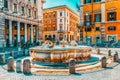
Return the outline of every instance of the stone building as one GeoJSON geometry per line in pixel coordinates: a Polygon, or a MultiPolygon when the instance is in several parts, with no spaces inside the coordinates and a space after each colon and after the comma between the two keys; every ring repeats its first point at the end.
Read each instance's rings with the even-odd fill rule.
{"type": "Polygon", "coordinates": [[[120,7],[117,5],[120,5],[120,1],[118,0],[81,0],[80,13],[80,28],[81,26],[80,31],[82,36],[81,37],[81,41],[88,41],[88,43],[95,42],[100,43],[98,42],[105,41],[114,41],[112,42],[119,41],[120,39],[120,15],[119,17],[120,11],[120,7]]]}
{"type": "Polygon", "coordinates": [[[43,23],[44,27],[43,32],[43,40],[48,40],[59,41],[63,39],[63,38],[67,40],[68,41],[74,40],[79,41],[79,35],[78,30],[76,25],[79,23],[79,18],[78,14],[77,14],[69,8],[67,6],[63,5],[64,6],[59,6],[48,8],[43,10],[43,23]]]}
{"type": "Polygon", "coordinates": [[[29,43],[32,44],[36,43],[40,39],[41,31],[40,31],[42,27],[42,13],[43,3],[46,1],[42,0],[0,0],[0,47],[6,46],[7,47],[12,47],[25,44],[29,43]]]}

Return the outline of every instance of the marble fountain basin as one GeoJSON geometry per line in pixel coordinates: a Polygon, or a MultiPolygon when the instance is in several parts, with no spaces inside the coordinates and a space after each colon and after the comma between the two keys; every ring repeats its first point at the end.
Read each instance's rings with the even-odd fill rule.
{"type": "Polygon", "coordinates": [[[33,60],[42,62],[46,62],[59,63],[66,63],[72,58],[73,58],[77,61],[83,60],[87,60],[91,57],[92,51],[92,47],[87,46],[83,46],[77,45],[78,44],[74,41],[66,45],[64,40],[63,42],[62,40],[61,44],[57,45],[56,45],[50,41],[46,41],[42,46],[38,46],[30,48],[30,56],[31,56],[33,60]]]}

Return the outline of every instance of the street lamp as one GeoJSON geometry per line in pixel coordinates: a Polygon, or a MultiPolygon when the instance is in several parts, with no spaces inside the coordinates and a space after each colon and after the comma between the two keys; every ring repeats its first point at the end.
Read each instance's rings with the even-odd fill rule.
{"type": "Polygon", "coordinates": [[[85,29],[86,33],[86,43],[88,46],[88,40],[87,42],[88,38],[88,34],[87,36],[88,28],[89,25],[90,27],[89,17],[89,13],[84,14],[86,15],[86,19],[85,23],[86,27],[85,29]]]}

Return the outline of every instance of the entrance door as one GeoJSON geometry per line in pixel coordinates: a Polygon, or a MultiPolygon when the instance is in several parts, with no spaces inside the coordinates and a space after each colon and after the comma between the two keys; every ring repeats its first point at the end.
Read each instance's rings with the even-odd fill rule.
{"type": "Polygon", "coordinates": [[[96,36],[96,42],[97,44],[101,42],[100,39],[100,37],[98,36],[96,36]]]}
{"type": "Polygon", "coordinates": [[[117,36],[113,35],[109,36],[108,37],[108,41],[112,43],[117,41],[117,36]]]}

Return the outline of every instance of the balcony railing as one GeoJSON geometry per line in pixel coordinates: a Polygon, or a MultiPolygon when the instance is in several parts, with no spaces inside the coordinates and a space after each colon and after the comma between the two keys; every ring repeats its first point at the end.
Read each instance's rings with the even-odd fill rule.
{"type": "Polygon", "coordinates": [[[48,28],[49,27],[45,28],[44,27],[44,31],[55,31],[58,30],[54,27],[48,28]]]}
{"type": "Polygon", "coordinates": [[[56,32],[63,33],[66,31],[64,30],[59,30],[56,32]]]}
{"type": "Polygon", "coordinates": [[[93,27],[95,23],[93,22],[84,22],[80,24],[77,24],[77,27],[80,28],[87,27],[85,26],[93,27]]]}

